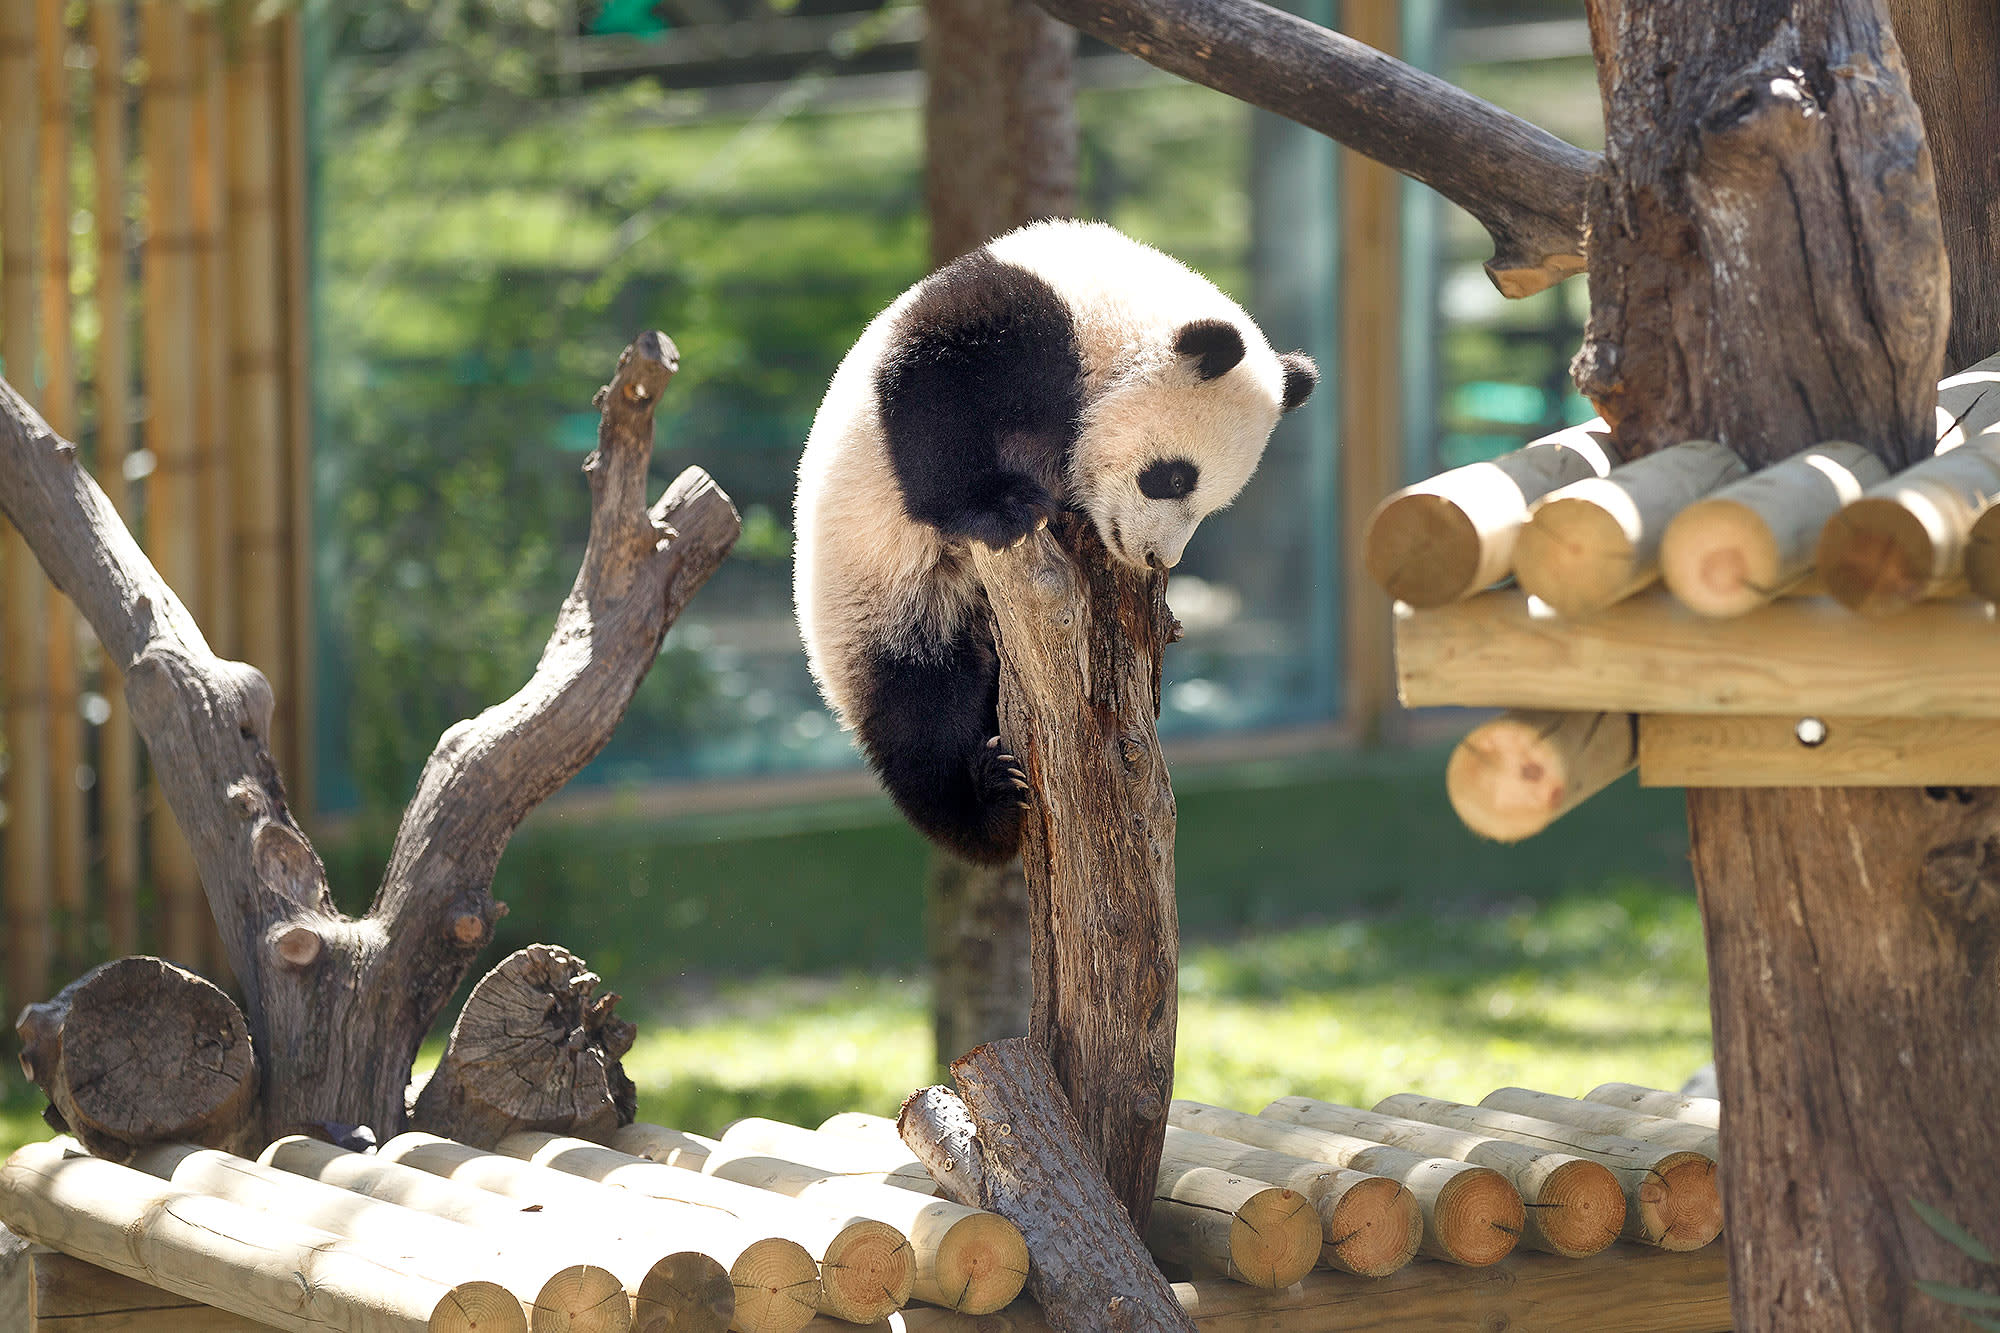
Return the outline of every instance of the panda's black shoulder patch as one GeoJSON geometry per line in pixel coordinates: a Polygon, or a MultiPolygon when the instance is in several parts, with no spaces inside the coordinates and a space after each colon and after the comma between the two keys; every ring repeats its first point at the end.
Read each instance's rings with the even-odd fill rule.
{"type": "Polygon", "coordinates": [[[951,537],[1000,544],[1031,530],[1058,505],[1066,469],[1077,436],[1083,407],[1084,372],[1074,319],[1068,306],[1045,280],[982,249],[962,257],[932,276],[900,315],[876,375],[875,387],[890,456],[908,514],[951,537]]]}

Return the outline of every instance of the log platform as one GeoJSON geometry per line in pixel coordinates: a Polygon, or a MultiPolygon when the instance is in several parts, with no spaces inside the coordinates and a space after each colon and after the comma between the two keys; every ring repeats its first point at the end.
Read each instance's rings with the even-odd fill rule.
{"type": "MultiPolygon", "coordinates": [[[[513,1135],[495,1153],[417,1133],[365,1154],[294,1136],[254,1160],[194,1145],[153,1145],[125,1165],[89,1155],[73,1137],[26,1146],[0,1167],[0,1221],[34,1244],[30,1333],[253,1333],[257,1330],[502,1329],[660,1333],[806,1333],[858,1328],[924,1333],[1041,1333],[1051,1327],[1028,1280],[1034,1240],[1005,1218],[928,1192],[964,1194],[965,1146],[938,1177],[894,1135],[887,1118],[849,1114],[818,1130],[757,1120],[714,1138],[641,1122],[611,1136],[652,1158],[542,1133],[513,1135]],[[828,1246],[841,1234],[885,1234],[902,1272],[832,1258],[828,1246]],[[805,1266],[766,1290],[755,1269],[782,1269],[787,1254],[805,1266]],[[286,1274],[311,1271],[305,1290],[286,1274]]],[[[1580,1203],[1575,1228],[1545,1188],[1562,1171],[1607,1174],[1585,1159],[1664,1160],[1675,1143],[1713,1143],[1715,1104],[1627,1084],[1605,1084],[1579,1099],[1501,1088],[1490,1098],[1563,1120],[1576,1155],[1383,1115],[1285,1097],[1258,1115],[1177,1103],[1176,1117],[1231,1136],[1171,1129],[1141,1262],[1194,1328],[1272,1330],[1516,1327],[1599,1333],[1720,1330],[1730,1325],[1723,1254],[1701,1235],[1687,1251],[1646,1244],[1583,1242],[1583,1230],[1614,1228],[1617,1200],[1580,1203]],[[1438,1224],[1435,1184],[1491,1185],[1512,1209],[1492,1246],[1457,1237],[1411,1262],[1425,1228],[1438,1224]],[[1511,1252],[1521,1203],[1502,1176],[1525,1185],[1546,1213],[1524,1235],[1541,1252],[1511,1252]]],[[[1483,1208],[1444,1201],[1445,1229],[1472,1217],[1483,1208]]]]}

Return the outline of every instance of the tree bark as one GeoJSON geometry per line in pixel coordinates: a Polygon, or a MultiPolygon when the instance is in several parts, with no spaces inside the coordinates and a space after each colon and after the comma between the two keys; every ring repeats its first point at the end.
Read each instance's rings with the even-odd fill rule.
{"type": "Polygon", "coordinates": [[[1022,858],[1028,885],[1033,994],[1029,1033],[1048,1058],[1112,1186],[1137,1227],[1143,1230],[1152,1200],[1171,1093],[1177,1009],[1177,913],[1174,895],[1174,802],[1156,732],[1161,654],[1179,628],[1166,607],[1164,570],[1141,578],[1113,564],[1088,519],[1069,513],[1008,552],[973,546],[972,561],[988,592],[1001,662],[1000,721],[1003,742],[1028,774],[1035,802],[1025,821],[1022,858]]]}
{"type": "Polygon", "coordinates": [[[940,1086],[919,1091],[906,1102],[898,1121],[903,1139],[931,1171],[943,1191],[959,1203],[996,1212],[1016,1225],[1028,1243],[1030,1291],[1051,1327],[1081,1333],[1167,1333],[1195,1328],[1097,1168],[1096,1157],[1047,1060],[1028,1039],[1012,1038],[983,1045],[952,1064],[960,1096],[940,1086]]]}
{"type": "Polygon", "coordinates": [[[1511,298],[1533,294],[1583,269],[1582,206],[1598,157],[1376,49],[1256,0],[1040,0],[1044,8],[1087,33],[1175,74],[1299,122],[1433,188],[1471,213],[1487,230],[1496,251],[1485,267],[1498,289],[1511,298]]]}
{"type": "MultiPolygon", "coordinates": [[[[1877,0],[1768,0],[1737,6],[1591,0],[1590,16],[1608,122],[1607,175],[1591,201],[1592,317],[1576,378],[1616,427],[1626,457],[1691,438],[1718,438],[1758,465],[1832,438],[1859,440],[1895,469],[1928,454],[1949,316],[1944,237],[1972,248],[1970,273],[1986,273],[1994,235],[1978,170],[1935,182],[1901,52],[1877,0]]],[[[2000,1155],[2000,1126],[1986,1110],[2000,1093],[2000,847],[1993,794],[1846,789],[1695,789],[1688,794],[1692,850],[1707,931],[1718,1073],[1728,1118],[1722,1167],[1736,1326],[1745,1329],[1893,1329],[1945,1319],[1915,1280],[1970,1281],[1971,1264],[1919,1222],[1907,1201],[1930,1202],[1986,1236],[2000,1234],[2000,1201],[1965,1178],[1962,1164],[2000,1155]]],[[[1950,5],[1911,3],[1908,30],[1938,44],[1914,54],[1923,89],[1965,52],[1941,46],[1950,5]]],[[[2000,290],[1957,274],[1957,291],[1978,302],[1959,329],[1987,328],[2000,290]]],[[[1993,37],[1993,16],[1979,12],[1970,49],[1993,37]]],[[[1951,130],[1967,152],[1981,120],[1951,130]]],[[[1979,71],[1990,110],[1991,68],[1979,71]]]]}
{"type": "Polygon", "coordinates": [[[154,569],[66,443],[11,388],[0,384],[0,507],[23,533],[51,580],[81,608],[119,672],[176,820],[187,833],[246,1004],[244,1012],[263,1074],[265,1137],[331,1122],[371,1126],[384,1137],[403,1126],[409,1070],[419,1045],[505,909],[490,896],[491,875],[515,826],[603,747],[657,653],[665,631],[733,544],[740,525],[729,500],[699,468],[689,468],[650,510],[644,503],[655,406],[678,362],[665,336],[647,333],[625,351],[612,384],[600,393],[600,446],[584,465],[592,496],[591,530],[582,566],[534,676],[515,697],[449,729],[432,755],[399,830],[390,866],[367,916],[351,920],[335,910],[322,865],[292,815],[270,747],[272,690],[256,669],[215,657],[182,601],[154,569]]]}

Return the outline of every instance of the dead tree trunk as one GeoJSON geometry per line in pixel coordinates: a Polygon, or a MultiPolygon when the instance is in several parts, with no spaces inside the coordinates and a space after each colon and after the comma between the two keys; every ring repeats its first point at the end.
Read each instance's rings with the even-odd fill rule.
{"type": "MultiPolygon", "coordinates": [[[[1071,215],[1076,205],[1078,151],[1074,67],[1076,34],[1026,0],[928,0],[924,58],[926,76],[926,188],[933,266],[940,266],[1000,234],[1038,218],[1071,215]]],[[[939,1070],[976,1044],[1028,1031],[1030,975],[1026,888],[1018,861],[999,867],[974,866],[940,850],[932,852],[924,889],[928,960],[933,990],[933,1027],[939,1070]]]]}
{"type": "Polygon", "coordinates": [[[612,384],[600,392],[600,445],[585,465],[592,496],[591,530],[582,566],[533,678],[515,697],[447,731],[427,764],[400,828],[387,874],[367,915],[351,920],[335,910],[322,864],[292,816],[269,743],[273,695],[259,671],[213,655],[183,603],[159,576],[75,455],[13,390],[0,383],[0,507],[21,531],[50,578],[86,615],[119,673],[176,819],[187,834],[246,1005],[246,1018],[263,1078],[263,1134],[269,1138],[329,1123],[372,1126],[383,1137],[403,1127],[410,1066],[420,1044],[505,909],[490,896],[491,875],[514,828],[606,743],[676,616],[731,547],[740,527],[732,505],[701,469],[691,467],[652,508],[644,503],[655,407],[678,362],[666,337],[647,333],[625,351],[612,384]]]}

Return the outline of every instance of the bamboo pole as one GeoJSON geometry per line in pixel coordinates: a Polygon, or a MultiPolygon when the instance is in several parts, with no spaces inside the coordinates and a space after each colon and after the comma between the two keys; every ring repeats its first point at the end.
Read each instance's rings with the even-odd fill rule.
{"type": "Polygon", "coordinates": [[[453,1282],[403,1269],[356,1243],[280,1216],[259,1213],[153,1179],[129,1168],[87,1156],[68,1156],[54,1143],[36,1143],[20,1149],[0,1168],[0,1221],[23,1236],[122,1274],[280,1329],[314,1333],[330,1328],[368,1328],[373,1333],[526,1332],[528,1324],[520,1303],[504,1289],[485,1281],[453,1282]]]}
{"type": "Polygon", "coordinates": [[[1538,1151],[1486,1136],[1396,1118],[1301,1097],[1277,1099],[1264,1109],[1262,1116],[1302,1126],[1350,1135],[1433,1156],[1471,1162],[1497,1170],[1519,1190],[1527,1210],[1522,1242],[1533,1248],[1572,1259],[1598,1253],[1618,1238],[1627,1210],[1621,1185],[1606,1166],[1567,1153],[1538,1151]]]}
{"type": "Polygon", "coordinates": [[[734,1157],[759,1153],[813,1168],[823,1175],[897,1186],[925,1194],[936,1194],[938,1184],[901,1142],[873,1144],[763,1118],[745,1118],[728,1126],[718,1143],[734,1157]]]}
{"type": "Polygon", "coordinates": [[[813,1318],[822,1291],[816,1263],[796,1240],[746,1229],[735,1217],[714,1208],[671,1204],[625,1191],[608,1190],[564,1172],[421,1133],[405,1133],[383,1145],[377,1156],[579,1218],[594,1218],[624,1235],[648,1235],[679,1248],[707,1253],[729,1269],[737,1303],[731,1327],[746,1333],[794,1333],[813,1318]]]}
{"type": "Polygon", "coordinates": [[[280,232],[273,54],[268,25],[258,25],[238,44],[226,73],[228,208],[226,223],[234,259],[229,267],[230,401],[237,643],[241,657],[262,670],[271,683],[275,701],[273,751],[288,775],[300,772],[290,761],[286,721],[297,702],[287,666],[287,569],[284,533],[290,507],[285,488],[286,469],[281,337],[280,232]]]}
{"type": "Polygon", "coordinates": [[[442,1178],[431,1173],[301,1136],[291,1136],[272,1143],[259,1158],[259,1164],[332,1185],[350,1192],[479,1229],[510,1246],[535,1247],[587,1242],[594,1261],[616,1273],[634,1299],[635,1327],[641,1333],[721,1333],[733,1320],[735,1299],[728,1270],[714,1258],[691,1249],[662,1254],[663,1242],[637,1234],[628,1238],[605,1226],[580,1226],[574,1214],[546,1215],[538,1206],[442,1178]]]}
{"type": "MultiPolygon", "coordinates": [[[[147,552],[160,574],[199,619],[209,610],[201,601],[198,476],[195,454],[195,272],[192,248],[192,196],[187,171],[160,167],[186,163],[191,155],[193,96],[188,7],[177,0],[141,0],[141,43],[148,74],[140,99],[144,159],[155,168],[146,172],[147,233],[144,254],[144,377],[147,411],[146,441],[155,463],[147,484],[147,552]]],[[[158,788],[157,777],[152,787],[150,833],[153,883],[163,911],[162,952],[173,961],[199,968],[209,930],[208,913],[190,849],[158,788]]]]}
{"type": "MultiPolygon", "coordinates": [[[[138,530],[125,471],[131,440],[131,361],[126,206],[127,138],[126,29],[124,0],[95,0],[91,9],[91,41],[96,53],[93,87],[93,210],[98,254],[95,295],[99,321],[95,374],[97,479],[128,527],[138,530]]],[[[110,709],[97,739],[99,828],[104,853],[103,910],[109,952],[117,957],[136,952],[140,825],[137,742],[120,678],[107,663],[101,683],[110,709]]]]}
{"type": "Polygon", "coordinates": [[[1845,441],[1821,444],[1734,483],[1687,507],[1668,524],[1659,558],[1665,583],[1682,604],[1703,616],[1738,616],[1765,604],[1811,572],[1819,537],[1829,520],[1888,476],[1884,463],[1865,447],[1845,441]]]}
{"type": "MultiPolygon", "coordinates": [[[[46,579],[19,533],[9,525],[0,544],[5,566],[5,593],[0,599],[0,643],[4,643],[5,723],[9,761],[3,792],[7,809],[4,885],[6,952],[4,1014],[48,994],[50,966],[51,777],[48,715],[46,579]]],[[[0,354],[8,379],[30,398],[35,394],[37,292],[34,187],[37,171],[35,10],[29,3],[0,4],[0,322],[0,354]]]]}
{"type": "Polygon", "coordinates": [[[823,1210],[777,1194],[636,1157],[577,1138],[536,1132],[507,1135],[495,1148],[504,1155],[651,1198],[717,1212],[737,1219],[748,1231],[793,1239],[818,1262],[822,1289],[817,1309],[850,1322],[867,1323],[887,1316],[910,1299],[916,1264],[907,1238],[886,1222],[823,1210]]]}
{"type": "Polygon", "coordinates": [[[1172,1125],[1399,1181],[1415,1195],[1424,1216],[1423,1254],[1474,1268],[1495,1263],[1511,1252],[1525,1225],[1525,1207],[1517,1190],[1497,1171],[1465,1162],[1433,1158],[1351,1136],[1294,1125],[1175,1098],[1168,1115],[1172,1125]]]}
{"type": "Polygon", "coordinates": [[[720,1146],[717,1140],[643,1122],[636,1122],[616,1130],[608,1146],[632,1156],[699,1172],[708,1156],[720,1146]]]}
{"type": "Polygon", "coordinates": [[[1160,1182],[1145,1232],[1147,1247],[1158,1257],[1184,1266],[1197,1277],[1224,1277],[1256,1287],[1278,1290],[1292,1285],[1313,1269],[1322,1245],[1322,1223],[1311,1202],[1298,1192],[1214,1168],[1194,1166],[1160,1182]]]}
{"type": "Polygon", "coordinates": [[[358,1194],[225,1152],[182,1144],[161,1144],[142,1150],[129,1164],[137,1171],[252,1211],[280,1217],[357,1241],[393,1262],[448,1267],[452,1271],[478,1275],[508,1290],[522,1304],[534,1333],[624,1333],[632,1327],[631,1306],[619,1277],[597,1265],[575,1261],[586,1245],[524,1247],[507,1245],[508,1237],[358,1194]]]}
{"type": "Polygon", "coordinates": [[[1610,1166],[1627,1194],[1623,1238],[1674,1250],[1688,1250],[1707,1244],[1720,1233],[1722,1216],[1713,1158],[1695,1152],[1663,1149],[1647,1144],[1509,1112],[1464,1106],[1402,1093],[1383,1100],[1374,1108],[1378,1113],[1490,1135],[1541,1149],[1569,1153],[1610,1166]]]}
{"type": "Polygon", "coordinates": [[[1629,1108],[1612,1107],[1587,1099],[1572,1099],[1517,1087],[1507,1087],[1488,1094],[1479,1104],[1484,1107],[1525,1115],[1610,1135],[1639,1141],[1663,1148],[1696,1152],[1720,1161],[1719,1135],[1716,1129],[1629,1108]]]}
{"type": "Polygon", "coordinates": [[[1629,714],[1511,710],[1475,728],[1456,746],[1448,762],[1446,778],[1449,799],[1462,821],[1477,834],[1504,843],[1517,842],[1540,831],[1637,766],[1636,718],[1629,714]]]}
{"type": "Polygon", "coordinates": [[[1362,1277],[1383,1277],[1404,1267],[1416,1254],[1423,1239],[1423,1215],[1412,1192],[1397,1181],[1171,1126],[1164,1144],[1160,1179],[1163,1192],[1185,1172],[1212,1167],[1298,1192],[1313,1205],[1321,1220],[1320,1261],[1330,1267],[1362,1277]]]}
{"type": "Polygon", "coordinates": [[[271,26],[271,40],[276,48],[276,102],[273,115],[280,129],[279,200],[281,211],[281,270],[283,293],[284,395],[286,490],[290,505],[287,526],[289,660],[285,678],[289,690],[281,724],[281,751],[287,772],[294,775],[294,802],[299,809],[312,810],[315,796],[316,750],[311,703],[316,696],[314,629],[312,437],[311,334],[307,198],[308,157],[303,19],[295,7],[281,13],[271,26]]]}
{"type": "MultiPolygon", "coordinates": [[[[66,440],[78,438],[70,286],[71,144],[70,73],[67,60],[69,41],[64,0],[36,0],[37,73],[39,90],[39,211],[41,389],[36,401],[46,423],[66,440]]],[[[80,965],[85,949],[88,840],[84,788],[79,782],[85,757],[77,641],[80,622],[70,601],[52,588],[45,591],[47,664],[52,898],[62,920],[61,949],[70,965],[80,965]]]]}
{"type": "Polygon", "coordinates": [[[1939,383],[1937,413],[1939,437],[1935,456],[1891,476],[1834,516],[1822,531],[1815,560],[1829,593],[1849,609],[1875,616],[1897,612],[1922,599],[1956,592],[1965,580],[1967,553],[1976,519],[2000,494],[2000,356],[1991,357],[1939,383]]]}
{"type": "Polygon", "coordinates": [[[1606,1105],[1630,1108],[1651,1115],[1684,1121],[1719,1130],[1721,1105],[1719,1099],[1691,1096],[1624,1083],[1601,1084],[1585,1095],[1585,1100],[1606,1105]]]}
{"type": "Polygon", "coordinates": [[[1606,477],[1586,479],[1548,494],[1533,506],[1528,524],[1520,531],[1514,554],[1515,573],[1522,587],[1564,616],[1574,618],[1594,613],[1644,587],[1659,576],[1659,551],[1666,528],[1675,515],[1706,494],[1745,475],[1745,465],[1731,449],[1712,441],[1689,441],[1614,468],[1606,477]]]}
{"type": "Polygon", "coordinates": [[[233,485],[229,465],[229,309],[227,273],[225,140],[231,130],[227,118],[224,36],[217,9],[193,8],[190,21],[191,101],[190,157],[187,162],[194,289],[194,447],[200,604],[204,634],[222,656],[237,652],[232,541],[233,485]]]}
{"type": "Polygon", "coordinates": [[[1026,1282],[1029,1256],[1020,1228],[998,1214],[893,1186],[826,1176],[813,1168],[757,1154],[739,1155],[719,1146],[703,1165],[704,1173],[806,1201],[825,1210],[874,1218],[896,1227],[910,1242],[917,1262],[913,1293],[917,1299],[972,1314],[989,1314],[1003,1308],[1017,1296],[1026,1282]]]}
{"type": "Polygon", "coordinates": [[[1548,493],[1579,481],[1606,476],[1616,462],[1605,423],[1600,419],[1539,438],[1522,448],[1493,459],[1452,469],[1390,495],[1370,515],[1363,544],[1368,573],[1393,598],[1419,609],[1447,605],[1498,582],[1510,572],[1517,536],[1528,520],[1530,507],[1548,493]]]}

